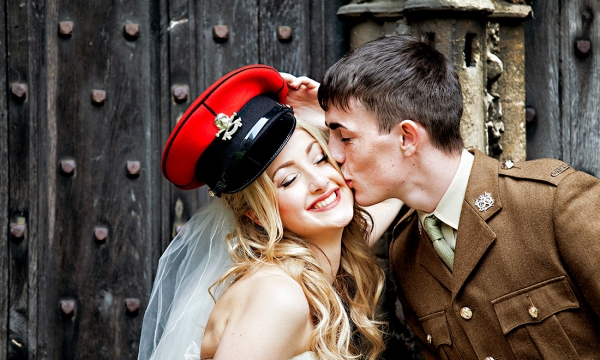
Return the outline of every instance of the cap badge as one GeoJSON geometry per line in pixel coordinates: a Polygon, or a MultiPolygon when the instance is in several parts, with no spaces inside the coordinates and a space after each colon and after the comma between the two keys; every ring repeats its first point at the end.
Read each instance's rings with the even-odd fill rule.
{"type": "Polygon", "coordinates": [[[475,204],[478,208],[480,212],[486,211],[487,209],[491,208],[494,204],[494,199],[492,198],[490,193],[486,192],[485,193],[481,195],[476,199],[475,204]]]}
{"type": "Polygon", "coordinates": [[[234,112],[232,116],[230,117],[225,114],[221,113],[217,114],[215,118],[215,124],[220,131],[216,134],[217,139],[223,133],[222,140],[231,140],[232,136],[238,129],[238,128],[242,126],[242,122],[240,117],[234,112]]]}

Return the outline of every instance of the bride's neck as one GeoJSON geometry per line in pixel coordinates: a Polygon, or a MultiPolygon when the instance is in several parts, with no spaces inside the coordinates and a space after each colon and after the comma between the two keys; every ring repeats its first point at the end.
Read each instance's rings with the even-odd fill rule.
{"type": "Polygon", "coordinates": [[[342,231],[341,233],[329,236],[324,236],[314,240],[308,240],[314,247],[315,257],[325,272],[326,279],[332,284],[339,269],[341,257],[341,243],[342,231]]]}

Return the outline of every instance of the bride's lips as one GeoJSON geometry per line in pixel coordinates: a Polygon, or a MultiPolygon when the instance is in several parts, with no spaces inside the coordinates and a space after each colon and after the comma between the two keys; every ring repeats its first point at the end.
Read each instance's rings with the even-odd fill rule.
{"type": "Polygon", "coordinates": [[[328,191],[322,195],[317,198],[314,202],[310,204],[307,210],[312,211],[320,211],[327,210],[331,208],[336,206],[339,203],[340,199],[340,195],[339,188],[335,188],[337,189],[332,189],[328,191]],[[336,199],[331,203],[323,207],[318,209],[314,208],[318,203],[325,200],[329,198],[334,192],[336,195],[336,199]]]}

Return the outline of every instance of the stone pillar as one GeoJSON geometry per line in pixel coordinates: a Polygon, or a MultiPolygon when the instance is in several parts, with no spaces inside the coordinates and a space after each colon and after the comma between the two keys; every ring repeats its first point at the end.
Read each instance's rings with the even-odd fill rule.
{"type": "Polygon", "coordinates": [[[531,15],[531,7],[523,4],[523,0],[433,0],[353,0],[338,10],[338,17],[351,24],[350,47],[354,48],[375,38],[407,33],[426,37],[454,63],[463,88],[464,108],[461,130],[467,148],[476,148],[499,159],[525,160],[525,121],[524,42],[523,21],[531,15]]]}

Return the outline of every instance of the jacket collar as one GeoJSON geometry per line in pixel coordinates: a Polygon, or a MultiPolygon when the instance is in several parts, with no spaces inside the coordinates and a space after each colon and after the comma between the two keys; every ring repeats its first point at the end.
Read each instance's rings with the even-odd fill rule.
{"type": "MultiPolygon", "coordinates": [[[[502,204],[499,194],[499,185],[498,178],[499,162],[485,155],[477,150],[471,150],[475,157],[461,211],[455,254],[455,266],[452,272],[446,267],[430,244],[424,246],[420,246],[417,255],[419,263],[441,283],[453,293],[453,298],[458,293],[477,264],[495,240],[496,236],[486,223],[489,218],[501,210],[502,204]],[[487,193],[494,201],[493,207],[481,212],[475,202],[480,196],[487,193]]],[[[427,234],[419,229],[419,240],[421,244],[430,243],[427,234]]],[[[419,218],[415,216],[415,222],[414,226],[418,226],[419,218]]]]}

